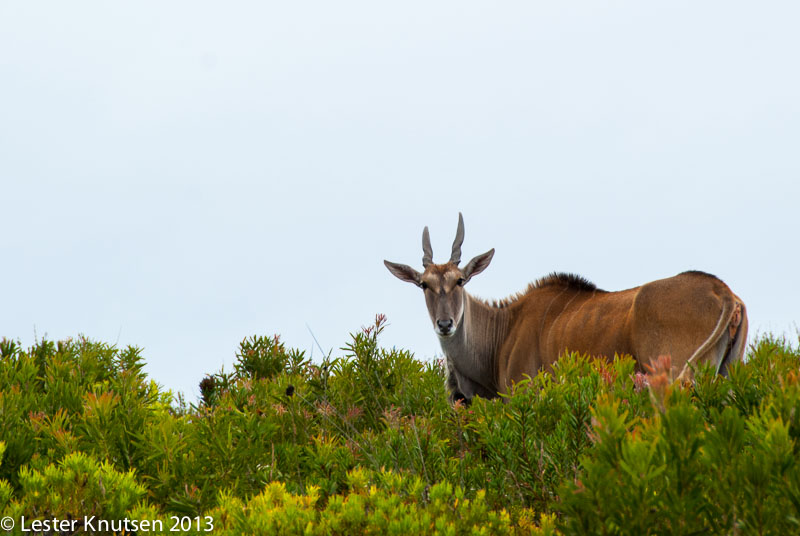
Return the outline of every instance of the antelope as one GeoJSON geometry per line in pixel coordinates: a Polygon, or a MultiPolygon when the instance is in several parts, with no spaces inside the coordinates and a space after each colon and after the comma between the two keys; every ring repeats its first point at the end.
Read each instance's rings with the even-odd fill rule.
{"type": "Polygon", "coordinates": [[[743,358],[748,327],[745,304],[718,277],[699,271],[689,271],[626,290],[612,292],[601,290],[584,278],[573,274],[553,273],[530,284],[525,291],[499,301],[489,302],[470,295],[465,289],[466,283],[489,266],[494,254],[493,248],[459,267],[465,227],[461,213],[449,262],[434,264],[428,227],[424,227],[422,239],[423,253],[421,273],[407,265],[383,261],[393,275],[422,289],[430,318],[443,350],[448,373],[447,383],[451,401],[463,400],[467,403],[476,395],[490,399],[509,391],[513,384],[537,373],[541,369],[550,370],[559,357],[569,350],[611,360],[616,355],[632,355],[639,369],[662,356],[671,356],[671,378],[692,380],[694,367],[707,362],[725,377],[731,364],[743,358]]]}

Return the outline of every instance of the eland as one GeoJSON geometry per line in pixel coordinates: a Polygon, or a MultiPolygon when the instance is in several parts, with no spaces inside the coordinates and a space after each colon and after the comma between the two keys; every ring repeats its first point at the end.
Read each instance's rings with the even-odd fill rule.
{"type": "Polygon", "coordinates": [[[401,280],[415,284],[423,291],[429,315],[445,356],[451,401],[462,399],[468,402],[476,395],[490,399],[509,391],[513,384],[544,369],[548,370],[567,350],[612,359],[616,353],[633,355],[639,369],[664,355],[671,356],[672,378],[691,379],[695,366],[701,363],[710,364],[720,375],[727,375],[729,366],[743,358],[748,327],[745,305],[721,279],[703,272],[690,271],[625,290],[612,292],[601,290],[581,276],[556,272],[531,283],[525,291],[500,301],[488,302],[470,295],[464,288],[469,281],[488,267],[494,254],[494,249],[475,257],[460,268],[464,227],[461,213],[449,262],[434,264],[428,227],[424,228],[422,240],[424,272],[420,272],[407,265],[383,261],[390,272],[401,280]]]}

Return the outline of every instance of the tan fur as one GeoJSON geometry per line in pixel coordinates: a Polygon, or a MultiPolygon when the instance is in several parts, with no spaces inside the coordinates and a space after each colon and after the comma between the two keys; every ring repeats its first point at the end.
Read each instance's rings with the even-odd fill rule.
{"type": "Polygon", "coordinates": [[[550,285],[531,289],[523,296],[506,306],[511,316],[511,328],[505,341],[497,350],[495,357],[498,372],[496,387],[502,392],[525,374],[534,375],[540,368],[549,368],[566,350],[611,358],[616,354],[631,354],[640,365],[649,363],[661,355],[671,355],[673,378],[690,376],[689,366],[708,361],[719,371],[725,358],[729,357],[728,364],[742,359],[745,344],[737,345],[735,355],[727,356],[729,342],[738,335],[740,342],[746,338],[746,325],[737,326],[735,310],[746,319],[744,304],[723,282],[712,276],[695,273],[685,273],[628,290],[613,292],[576,288],[564,285],[550,285]]]}
{"type": "MultiPolygon", "coordinates": [[[[564,352],[573,351],[611,359],[616,354],[632,354],[640,368],[662,356],[671,356],[671,377],[689,380],[699,363],[709,363],[721,374],[726,374],[729,366],[743,358],[748,326],[745,304],[719,278],[700,272],[687,272],[630,289],[614,292],[604,292],[580,277],[566,274],[553,274],[530,285],[525,292],[499,302],[489,303],[469,295],[463,287],[469,279],[487,267],[494,253],[490,251],[476,257],[462,269],[455,263],[427,264],[422,274],[407,266],[384,262],[395,276],[423,287],[429,313],[446,357],[449,373],[448,384],[454,397],[471,398],[475,395],[492,397],[508,391],[512,384],[543,369],[549,370],[564,352]]],[[[459,234],[463,236],[463,220],[459,218],[459,234]]]]}

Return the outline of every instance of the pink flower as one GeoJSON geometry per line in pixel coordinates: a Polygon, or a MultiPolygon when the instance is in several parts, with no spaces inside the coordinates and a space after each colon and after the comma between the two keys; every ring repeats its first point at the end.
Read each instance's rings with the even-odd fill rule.
{"type": "Polygon", "coordinates": [[[383,413],[384,419],[387,425],[391,428],[398,428],[400,420],[401,413],[401,409],[393,405],[391,407],[386,409],[383,413]]]}
{"type": "Polygon", "coordinates": [[[647,388],[648,384],[646,375],[640,372],[636,372],[634,376],[633,375],[634,391],[637,393],[641,392],[642,390],[647,388]]]}
{"type": "Polygon", "coordinates": [[[362,408],[353,406],[349,408],[346,415],[346,421],[353,421],[359,418],[364,412],[362,408]]]}
{"type": "Polygon", "coordinates": [[[671,355],[660,355],[652,365],[645,364],[644,366],[648,371],[647,378],[647,382],[650,388],[650,394],[654,404],[663,412],[665,408],[664,402],[668,393],[668,387],[672,381],[671,374],[671,355]]]}
{"type": "Polygon", "coordinates": [[[329,417],[335,413],[334,408],[327,402],[317,402],[315,405],[318,412],[325,417],[329,417]]]}

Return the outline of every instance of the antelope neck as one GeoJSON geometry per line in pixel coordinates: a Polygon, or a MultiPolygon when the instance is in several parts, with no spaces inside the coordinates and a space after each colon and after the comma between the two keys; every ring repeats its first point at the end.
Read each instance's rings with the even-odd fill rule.
{"type": "Polygon", "coordinates": [[[497,369],[496,358],[509,330],[509,309],[494,307],[475,298],[465,292],[465,300],[463,317],[453,336],[448,338],[439,338],[444,353],[460,374],[494,392],[498,390],[497,381],[497,369]]]}

